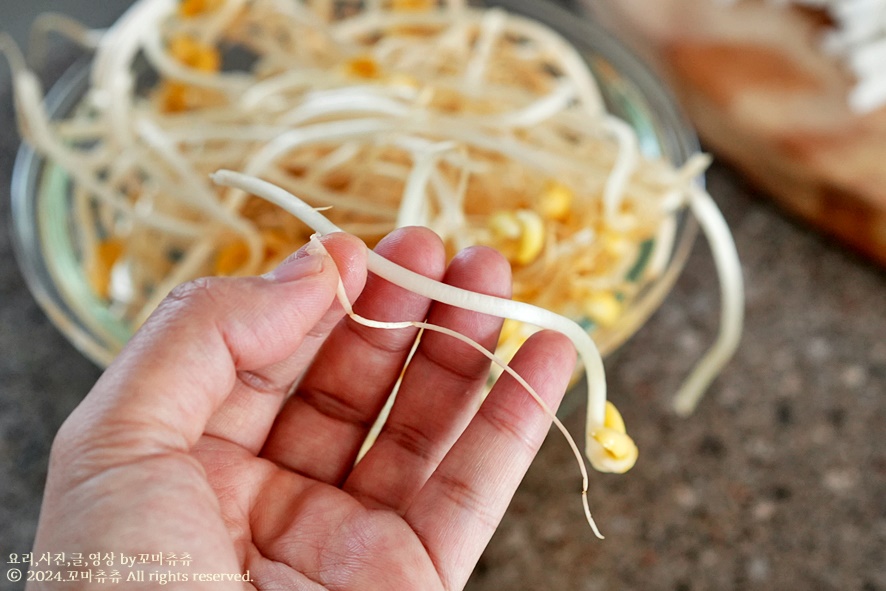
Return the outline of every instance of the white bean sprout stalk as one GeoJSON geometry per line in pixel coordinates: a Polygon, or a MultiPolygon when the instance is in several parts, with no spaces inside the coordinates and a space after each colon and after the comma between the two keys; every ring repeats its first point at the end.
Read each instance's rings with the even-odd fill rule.
{"type": "MultiPolygon", "coordinates": [[[[598,471],[622,473],[630,469],[637,459],[637,447],[625,432],[624,425],[613,405],[607,404],[605,376],[602,360],[594,342],[582,327],[570,319],[525,303],[469,291],[439,282],[400,266],[368,249],[368,270],[392,283],[412,292],[445,304],[503,318],[509,318],[559,332],[571,339],[586,368],[588,392],[588,425],[585,454],[598,471]]],[[[211,175],[214,182],[262,197],[294,215],[321,235],[343,231],[319,212],[292,194],[268,182],[236,172],[222,170],[211,175]]],[[[339,298],[350,316],[368,326],[382,328],[401,328],[413,326],[450,335],[471,345],[502,367],[526,389],[566,437],[578,459],[583,479],[582,499],[587,519],[597,535],[601,536],[591,516],[587,501],[588,476],[574,440],[553,412],[529,384],[503,361],[470,339],[449,329],[422,322],[383,323],[356,316],[340,287],[339,298]]]]}
{"type": "Polygon", "coordinates": [[[715,260],[721,288],[721,308],[720,331],[714,344],[699,362],[679,389],[674,401],[675,412],[684,416],[691,414],[707,389],[736,351],[740,341],[744,314],[744,290],[742,270],[736,249],[727,225],[720,212],[709,195],[697,187],[692,187],[689,203],[707,238],[715,260]]]}

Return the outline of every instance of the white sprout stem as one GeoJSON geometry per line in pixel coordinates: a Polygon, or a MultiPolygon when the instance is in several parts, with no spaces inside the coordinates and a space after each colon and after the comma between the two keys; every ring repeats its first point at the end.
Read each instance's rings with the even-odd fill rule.
{"type": "Polygon", "coordinates": [[[110,128],[112,132],[111,136],[118,144],[114,147],[122,152],[134,142],[132,130],[130,126],[131,120],[131,107],[132,93],[134,86],[134,79],[130,71],[123,71],[109,82],[110,101],[108,106],[109,110],[110,128]]]}
{"type": "Polygon", "coordinates": [[[466,56],[471,45],[469,37],[471,20],[466,17],[466,13],[451,11],[448,15],[450,22],[447,28],[440,33],[435,41],[435,46],[438,51],[430,51],[426,57],[429,61],[436,57],[438,65],[443,56],[452,55],[453,53],[466,56]]]}
{"type": "Polygon", "coordinates": [[[99,43],[91,71],[93,92],[93,97],[107,108],[112,138],[116,140],[121,151],[132,143],[132,134],[127,124],[131,109],[134,78],[128,66],[135,60],[142,42],[143,36],[152,30],[160,28],[157,24],[164,14],[168,13],[176,7],[172,0],[139,0],[129,8],[108,31],[99,43]]]}
{"type": "Polygon", "coordinates": [[[603,127],[615,137],[618,146],[617,157],[611,173],[606,181],[603,200],[605,215],[610,221],[616,216],[630,179],[639,161],[639,149],[635,132],[623,121],[613,116],[605,116],[602,120],[603,127]]]}
{"type": "Polygon", "coordinates": [[[95,253],[100,240],[97,234],[92,205],[93,202],[91,197],[82,186],[75,186],[72,191],[73,213],[81,230],[79,237],[79,245],[82,251],[86,253],[95,253]]]}
{"type": "Polygon", "coordinates": [[[244,109],[254,109],[260,107],[264,101],[283,92],[295,90],[305,87],[313,87],[318,79],[325,75],[324,71],[318,68],[300,68],[296,70],[289,70],[269,78],[258,81],[243,92],[238,99],[244,109]]]}
{"type": "MultiPolygon", "coordinates": [[[[67,120],[53,121],[52,124],[55,131],[62,140],[69,143],[98,142],[103,135],[107,133],[108,127],[105,122],[94,120],[83,121],[68,119],[67,120]]],[[[104,147],[95,146],[94,150],[102,150],[104,147]]]]}
{"type": "MultiPolygon", "coordinates": [[[[121,154],[109,162],[104,172],[103,176],[106,181],[105,184],[111,187],[120,187],[126,184],[127,177],[134,174],[138,174],[136,170],[139,164],[139,159],[132,151],[128,151],[121,154]]],[[[135,203],[139,201],[138,195],[133,195],[135,203]]]]}
{"type": "Polygon", "coordinates": [[[659,206],[661,211],[666,214],[672,214],[686,206],[687,199],[689,195],[685,188],[690,185],[695,178],[699,178],[710,165],[712,159],[710,155],[702,153],[698,153],[693,155],[677,170],[671,174],[672,178],[668,181],[673,187],[659,199],[659,206]]]}
{"type": "Polygon", "coordinates": [[[97,50],[91,74],[93,86],[100,91],[106,91],[105,85],[121,71],[126,71],[128,64],[132,63],[139,50],[145,31],[161,28],[157,25],[164,14],[169,14],[175,7],[175,0],[138,0],[119,18],[102,39],[97,50]]]}
{"type": "Polygon", "coordinates": [[[369,136],[397,130],[399,126],[396,120],[367,118],[361,119],[318,123],[284,132],[263,146],[261,150],[252,156],[246,165],[246,171],[251,174],[257,174],[264,170],[276,161],[283,154],[300,147],[316,143],[329,143],[369,136]]]}
{"type": "Polygon", "coordinates": [[[479,35],[474,53],[466,67],[465,74],[465,83],[472,87],[482,84],[495,45],[504,30],[507,19],[506,13],[500,9],[493,8],[485,12],[479,22],[479,35]]]}
{"type": "Polygon", "coordinates": [[[397,220],[397,227],[403,227],[413,225],[428,225],[430,213],[429,201],[427,191],[431,176],[436,169],[437,163],[446,152],[455,148],[455,144],[450,141],[437,144],[433,144],[426,149],[421,150],[414,156],[415,164],[406,181],[397,220]]]}
{"type": "Polygon", "coordinates": [[[315,161],[315,162],[307,172],[307,179],[313,181],[327,174],[331,171],[342,166],[354,160],[361,153],[361,145],[357,142],[345,142],[328,154],[315,161]]]}
{"type": "Polygon", "coordinates": [[[650,256],[649,262],[645,273],[647,278],[652,278],[660,276],[666,269],[673,252],[673,244],[677,234],[677,221],[675,215],[668,215],[661,220],[660,226],[657,231],[653,251],[650,256]]]}
{"type": "MultiPolygon", "coordinates": [[[[588,168],[596,163],[585,160],[571,159],[539,150],[508,137],[492,135],[467,126],[458,119],[440,116],[419,120],[407,118],[398,119],[369,117],[337,121],[315,123],[282,133],[269,127],[259,126],[243,126],[242,131],[236,126],[203,129],[172,131],[170,135],[178,141],[190,142],[216,139],[249,140],[273,139],[249,160],[246,169],[251,174],[259,173],[284,153],[307,144],[319,142],[332,142],[392,131],[398,132],[436,135],[443,139],[455,140],[484,149],[494,151],[549,174],[560,168],[568,168],[586,175],[595,173],[588,168]]],[[[602,178],[610,178],[602,169],[596,173],[602,178]]]]}
{"type": "Polygon", "coordinates": [[[559,169],[566,168],[587,173],[592,163],[567,158],[563,155],[546,152],[532,147],[510,137],[490,134],[466,125],[458,119],[440,116],[433,120],[404,120],[400,122],[399,129],[416,133],[433,134],[441,138],[458,141],[483,149],[492,151],[509,157],[523,164],[550,174],[559,169]]]}
{"type": "Polygon", "coordinates": [[[408,115],[409,111],[408,107],[396,101],[366,93],[352,93],[331,92],[327,93],[318,93],[318,96],[312,96],[280,120],[280,124],[284,127],[294,127],[305,123],[313,119],[334,116],[344,117],[350,114],[358,114],[383,116],[402,117],[408,115]]]}
{"type": "Polygon", "coordinates": [[[524,108],[500,115],[494,119],[501,125],[507,127],[529,127],[539,124],[564,110],[577,95],[574,86],[568,82],[562,82],[549,94],[537,100],[524,108]]]}
{"type": "Polygon", "coordinates": [[[239,125],[235,124],[223,124],[203,123],[193,124],[186,127],[176,127],[176,123],[171,122],[167,133],[171,140],[184,144],[202,144],[215,141],[234,142],[264,142],[272,140],[281,135],[281,128],[270,125],[252,124],[239,125]]]}
{"type": "Polygon", "coordinates": [[[9,65],[12,78],[16,76],[21,75],[29,71],[26,60],[24,56],[13,38],[9,34],[4,31],[0,31],[0,56],[4,56],[9,65]]]}
{"type": "MultiPolygon", "coordinates": [[[[606,388],[604,367],[597,347],[586,331],[574,321],[545,309],[525,303],[469,291],[439,282],[404,268],[382,257],[373,251],[368,249],[368,269],[378,276],[417,294],[442,303],[502,318],[509,318],[562,333],[572,341],[584,365],[587,374],[588,422],[592,431],[605,423],[606,388]]],[[[342,231],[338,227],[317,211],[287,191],[260,179],[232,171],[221,170],[210,176],[217,184],[237,188],[244,192],[257,195],[277,205],[300,219],[314,230],[322,235],[342,231]]]]}
{"type": "Polygon", "coordinates": [[[431,174],[431,185],[434,189],[434,193],[437,198],[438,216],[433,228],[445,241],[455,238],[457,229],[466,227],[466,222],[464,210],[464,198],[470,173],[463,167],[459,172],[457,185],[453,188],[438,168],[431,174]]]}
{"type": "Polygon", "coordinates": [[[689,204],[709,243],[718,273],[721,292],[721,313],[719,334],[714,344],[702,358],[679,389],[674,401],[674,408],[677,413],[684,416],[691,414],[707,388],[734,354],[740,342],[744,312],[744,295],[742,271],[736,248],[727,224],[712,198],[700,188],[692,186],[689,204]]]}
{"type": "MultiPolygon", "coordinates": [[[[380,161],[374,161],[368,166],[364,166],[364,169],[371,170],[373,174],[390,178],[406,182],[411,170],[409,166],[400,163],[380,161]]],[[[376,147],[382,147],[382,142],[378,142],[376,147]]]]}

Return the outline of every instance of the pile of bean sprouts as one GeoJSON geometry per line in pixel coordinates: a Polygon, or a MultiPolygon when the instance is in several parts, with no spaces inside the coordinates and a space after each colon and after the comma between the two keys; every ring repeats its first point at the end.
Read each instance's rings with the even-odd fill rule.
{"type": "MultiPolygon", "coordinates": [[[[721,329],[716,343],[692,373],[675,401],[678,411],[688,413],[737,347],[742,323],[742,273],[726,223],[696,180],[709,161],[699,154],[680,166],[643,156],[631,126],[607,112],[592,73],[576,49],[554,31],[540,23],[497,9],[476,8],[458,0],[140,0],[108,31],[91,31],[57,15],[41,20],[38,30],[58,32],[95,51],[88,91],[76,111],[57,121],[46,116],[38,81],[14,46],[0,39],[14,69],[17,113],[23,137],[69,176],[80,259],[95,296],[134,331],[175,285],[204,274],[243,275],[266,272],[310,238],[312,229],[264,199],[236,187],[215,186],[208,175],[223,167],[264,179],[321,209],[332,223],[372,245],[397,226],[424,225],[439,233],[450,254],[479,243],[500,249],[512,262],[515,299],[583,322],[586,330],[617,325],[635,296],[662,276],[668,263],[678,215],[689,206],[711,242],[722,287],[721,329]]],[[[506,359],[536,327],[507,323],[499,350],[506,359]]],[[[588,403],[588,425],[604,425],[605,390],[588,403]]]]}

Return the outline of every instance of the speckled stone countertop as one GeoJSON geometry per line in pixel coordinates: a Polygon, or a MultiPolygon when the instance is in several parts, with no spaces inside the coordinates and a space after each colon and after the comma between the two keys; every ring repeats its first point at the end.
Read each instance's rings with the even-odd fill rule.
{"type": "MultiPolygon", "coordinates": [[[[708,175],[709,188],[734,231],[747,285],[747,321],[742,348],[690,419],[676,419],[669,411],[670,396],[715,335],[719,308],[717,280],[704,240],[700,239],[674,291],[647,325],[606,363],[609,385],[642,452],[640,462],[628,475],[592,477],[589,501],[607,540],[596,541],[583,520],[578,493],[580,482],[572,455],[562,438],[551,434],[467,587],[472,591],[497,590],[785,590],[886,591],[886,273],[789,220],[725,167],[715,163],[708,175]]],[[[28,292],[12,255],[9,231],[9,177],[17,144],[8,86],[0,90],[0,399],[0,589],[16,589],[2,575],[7,554],[28,551],[33,539],[51,441],[60,424],[97,379],[100,371],[82,356],[55,330],[28,292]]],[[[566,421],[573,433],[581,432],[581,405],[566,421]]]]}

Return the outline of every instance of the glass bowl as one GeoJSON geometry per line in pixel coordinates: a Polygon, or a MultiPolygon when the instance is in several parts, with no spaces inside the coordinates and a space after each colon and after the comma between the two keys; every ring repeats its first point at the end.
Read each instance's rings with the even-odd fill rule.
{"type": "MultiPolygon", "coordinates": [[[[17,258],[29,288],[49,318],[76,348],[100,366],[107,366],[130,336],[132,329],[115,317],[105,302],[94,294],[84,273],[77,247],[77,229],[70,214],[72,202],[69,182],[65,172],[24,144],[16,159],[11,188],[14,245],[17,258]]],[[[678,166],[699,150],[696,136],[659,80],[612,36],[595,24],[545,0],[490,0],[484,5],[495,6],[535,19],[555,29],[576,47],[592,69],[610,112],[627,122],[637,133],[642,151],[649,157],[663,157],[678,166]]],[[[603,355],[614,350],[639,329],[665,298],[683,267],[697,234],[697,224],[684,208],[673,217],[655,239],[644,244],[640,256],[629,275],[638,276],[649,264],[661,265],[661,274],[633,297],[616,324],[603,329],[585,321],[603,355]]],[[[64,116],[77,107],[88,86],[89,61],[76,62],[53,86],[46,98],[47,109],[53,117],[64,116]]]]}

